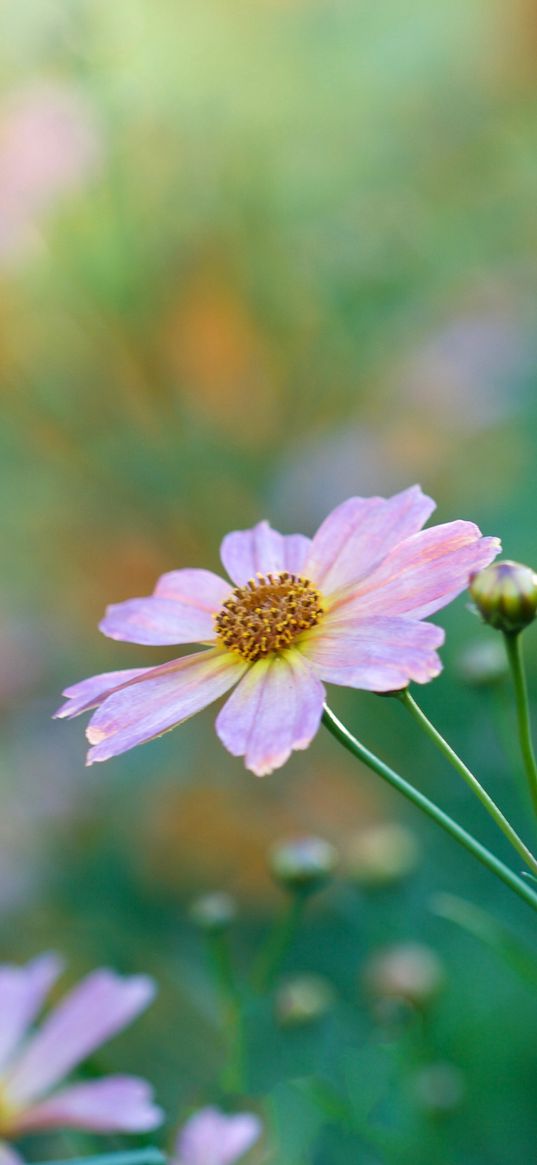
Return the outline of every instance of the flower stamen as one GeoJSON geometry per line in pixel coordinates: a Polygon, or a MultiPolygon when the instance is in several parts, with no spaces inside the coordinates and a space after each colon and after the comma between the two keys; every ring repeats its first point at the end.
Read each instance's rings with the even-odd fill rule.
{"type": "Polygon", "coordinates": [[[318,589],[307,579],[285,571],[265,575],[258,573],[256,577],[249,579],[246,585],[235,589],[215,617],[216,628],[218,637],[225,647],[251,662],[288,648],[301,633],[315,626],[323,615],[322,599],[318,589]]]}

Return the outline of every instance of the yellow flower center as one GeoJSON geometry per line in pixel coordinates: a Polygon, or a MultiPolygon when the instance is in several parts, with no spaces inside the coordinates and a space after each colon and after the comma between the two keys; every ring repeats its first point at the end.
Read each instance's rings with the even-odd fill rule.
{"type": "Polygon", "coordinates": [[[263,575],[259,574],[244,586],[236,588],[215,617],[217,635],[225,647],[240,654],[244,659],[251,662],[288,648],[301,633],[315,626],[323,614],[321,595],[311,581],[286,572],[263,575]]]}
{"type": "Polygon", "coordinates": [[[16,1106],[7,1100],[3,1087],[0,1087],[0,1136],[7,1136],[13,1133],[16,1123],[16,1118],[21,1110],[16,1106]]]}

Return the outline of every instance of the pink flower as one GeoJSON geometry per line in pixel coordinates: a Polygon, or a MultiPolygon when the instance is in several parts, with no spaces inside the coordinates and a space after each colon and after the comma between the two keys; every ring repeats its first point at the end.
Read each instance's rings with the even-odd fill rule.
{"type": "Polygon", "coordinates": [[[239,1114],[228,1116],[216,1109],[208,1107],[197,1112],[186,1123],[177,1139],[173,1159],[176,1165],[232,1165],[253,1146],[261,1134],[262,1128],[260,1120],[252,1114],[239,1114]]]}
{"type": "Polygon", "coordinates": [[[232,583],[208,571],[183,569],[161,576],[152,595],[109,606],[100,629],[111,638],[146,645],[202,643],[206,649],[160,666],[97,675],[66,690],[67,701],[55,715],[67,718],[97,707],[86,732],[91,746],[86,763],[100,762],[165,733],[238,685],[217,716],[216,730],[224,746],[258,776],[280,767],[295,749],[306,749],[319,728],[325,696],[324,682],[380,692],[401,689],[411,681],[426,683],[442,670],[436,649],[443,643],[444,631],[422,620],[451,601],[467,584],[470,573],[489,563],[501,549],[497,538],[483,538],[474,523],[458,521],[422,530],[435,505],[416,485],[389,499],[352,497],[327,516],[314,537],[280,534],[263,521],[251,530],[232,532],[223,539],[221,557],[232,583]]]}
{"type": "MultiPolygon", "coordinates": [[[[163,1113],[154,1105],[150,1087],[144,1080],[125,1075],[117,1075],[56,1089],[65,1076],[99,1046],[128,1024],[148,1005],[154,994],[154,983],[146,976],[122,978],[106,968],[90,974],[61,1001],[36,1031],[30,1033],[30,1027],[39,1012],[47,994],[61,972],[61,962],[53,954],[46,954],[22,967],[7,965],[0,966],[0,1138],[10,1139],[27,1133],[59,1127],[107,1133],[147,1131],[162,1123],[163,1113]]],[[[10,1150],[0,1144],[0,1165],[9,1165],[10,1150]]]]}

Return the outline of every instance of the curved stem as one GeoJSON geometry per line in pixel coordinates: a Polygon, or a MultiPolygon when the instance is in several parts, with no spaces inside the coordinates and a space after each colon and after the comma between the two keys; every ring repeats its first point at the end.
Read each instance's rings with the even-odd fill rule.
{"type": "Polygon", "coordinates": [[[208,954],[220,1000],[222,1027],[227,1041],[228,1057],[222,1076],[222,1084],[229,1093],[242,1092],[244,1083],[244,1021],[242,1003],[239,988],[235,977],[227,937],[221,931],[206,934],[208,954]]]}
{"type": "Polygon", "coordinates": [[[323,714],[323,722],[334,737],[357,758],[424,812],[480,862],[500,879],[537,912],[537,893],[527,884],[433,802],[377,757],[356,739],[335,716],[326,705],[323,714]]]}
{"type": "Polygon", "coordinates": [[[89,1156],[43,1163],[46,1165],[166,1165],[166,1156],[156,1148],[150,1147],[136,1150],[126,1150],[115,1153],[107,1153],[95,1156],[89,1156]]]}
{"type": "Polygon", "coordinates": [[[504,639],[514,684],[520,745],[534,810],[537,815],[537,765],[532,742],[527,688],[524,664],[520,640],[520,633],[504,634],[504,639]]]}
{"type": "Polygon", "coordinates": [[[431,722],[406,689],[397,695],[401,702],[410,712],[416,721],[469,786],[518,854],[535,875],[537,873],[537,860],[516,832],[499,808],[474,775],[431,722]]]}
{"type": "Polygon", "coordinates": [[[271,986],[283,960],[292,942],[304,908],[305,900],[305,895],[299,892],[291,893],[285,909],[275,925],[266,945],[262,950],[258,961],[253,973],[253,984],[260,991],[266,990],[271,986]]]}

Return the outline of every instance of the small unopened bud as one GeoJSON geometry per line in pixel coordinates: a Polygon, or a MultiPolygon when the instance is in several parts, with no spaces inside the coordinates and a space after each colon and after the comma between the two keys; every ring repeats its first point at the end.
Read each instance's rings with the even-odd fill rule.
{"type": "Polygon", "coordinates": [[[471,643],[461,652],[456,662],[458,672],[463,681],[474,687],[490,687],[500,682],[508,672],[508,661],[503,643],[495,638],[489,638],[484,641],[471,643]]]}
{"type": "Polygon", "coordinates": [[[193,922],[201,929],[207,932],[212,933],[224,931],[235,921],[237,914],[237,906],[235,900],[227,893],[218,891],[200,897],[191,904],[190,911],[190,916],[193,922]]]}
{"type": "Polygon", "coordinates": [[[537,575],[531,568],[515,562],[505,560],[490,565],[470,577],[470,593],[478,610],[486,622],[495,628],[509,634],[519,632],[533,621],[537,613],[537,575]]]}
{"type": "Polygon", "coordinates": [[[281,1026],[290,1027],[306,1025],[314,1022],[325,1016],[332,1009],[334,1002],[334,991],[329,981],[320,976],[314,975],[305,975],[289,980],[282,984],[276,995],[275,1005],[276,1017],[281,1026]]]}
{"type": "Polygon", "coordinates": [[[415,869],[419,860],[419,847],[415,835],[405,827],[396,823],[387,823],[374,826],[357,834],[350,839],[347,851],[347,868],[350,877],[360,885],[369,888],[389,886],[403,879],[415,869]]]}
{"type": "Polygon", "coordinates": [[[456,1066],[446,1062],[439,1061],[424,1066],[414,1075],[413,1088],[417,1100],[422,1109],[434,1116],[441,1116],[449,1113],[459,1107],[464,1097],[464,1079],[462,1073],[456,1066]]]}
{"type": "Polygon", "coordinates": [[[374,999],[393,999],[400,1000],[414,1007],[422,1009],[431,1003],[441,990],[444,982],[444,970],[436,953],[428,947],[414,942],[395,946],[373,956],[365,966],[364,981],[367,990],[374,999]]]}
{"type": "Polygon", "coordinates": [[[271,850],[269,856],[270,869],[276,881],[285,888],[295,892],[310,893],[318,890],[325,885],[332,875],[337,864],[337,852],[334,846],[326,840],[315,837],[306,837],[301,839],[276,844],[271,850]]]}

